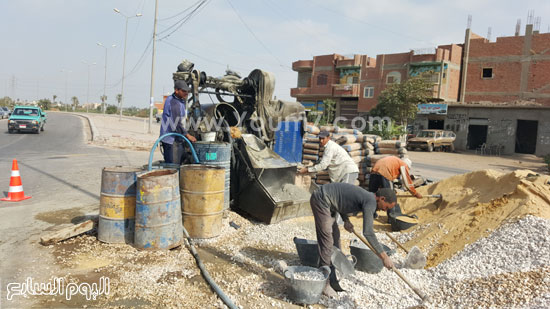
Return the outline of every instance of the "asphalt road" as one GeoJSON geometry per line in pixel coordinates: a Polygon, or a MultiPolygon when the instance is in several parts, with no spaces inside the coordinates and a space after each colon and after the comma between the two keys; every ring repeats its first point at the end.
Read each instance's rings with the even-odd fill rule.
{"type": "Polygon", "coordinates": [[[87,122],[79,116],[62,113],[48,113],[48,118],[44,131],[39,134],[29,133],[8,134],[7,129],[7,120],[0,120],[0,196],[6,196],[9,186],[11,168],[13,159],[17,158],[25,194],[33,198],[20,202],[0,202],[0,281],[1,288],[0,297],[4,297],[5,286],[11,279],[21,283],[28,277],[39,278],[49,275],[55,275],[55,269],[49,267],[45,269],[41,264],[53,265],[53,257],[47,248],[38,244],[41,235],[48,230],[54,230],[65,224],[85,219],[86,215],[98,213],[102,167],[121,165],[144,165],[147,161],[149,153],[124,150],[113,150],[88,145],[86,139],[87,122]]]}

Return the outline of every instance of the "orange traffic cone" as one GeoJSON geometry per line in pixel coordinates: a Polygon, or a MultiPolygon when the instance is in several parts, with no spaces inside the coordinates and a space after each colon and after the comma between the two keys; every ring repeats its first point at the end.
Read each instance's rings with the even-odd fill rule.
{"type": "Polygon", "coordinates": [[[0,199],[2,201],[9,201],[16,202],[24,200],[31,198],[30,196],[25,196],[24,193],[20,175],[18,167],[17,161],[18,160],[14,159],[12,164],[12,168],[8,196],[9,197],[0,199]]]}

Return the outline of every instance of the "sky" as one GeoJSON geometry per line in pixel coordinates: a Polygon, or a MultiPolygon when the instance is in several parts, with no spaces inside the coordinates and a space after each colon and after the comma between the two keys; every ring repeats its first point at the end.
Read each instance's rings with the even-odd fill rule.
{"type": "MultiPolygon", "coordinates": [[[[492,29],[492,41],[501,36],[513,36],[517,20],[521,18],[521,34],[523,34],[528,12],[533,9],[535,17],[541,16],[540,32],[550,32],[550,1],[546,0],[416,0],[349,0],[345,1],[321,0],[208,0],[190,18],[183,20],[191,8],[202,0],[158,0],[158,22],[154,77],[154,101],[159,101],[173,90],[172,74],[183,59],[188,59],[195,64],[195,68],[215,77],[222,76],[228,67],[245,77],[256,68],[274,73],[276,79],[275,96],[279,99],[295,101],[290,95],[290,88],[296,87],[298,74],[291,69],[293,61],[311,59],[315,56],[335,53],[343,55],[364,54],[374,57],[378,54],[407,52],[412,49],[434,48],[438,45],[463,43],[468,14],[472,16],[472,32],[487,37],[488,27],[492,29]]],[[[7,96],[29,101],[57,96],[57,101],[67,102],[75,95],[80,103],[99,102],[105,88],[108,104],[116,104],[116,94],[121,93],[123,64],[125,17],[115,12],[114,7],[127,16],[143,15],[128,20],[128,26],[124,94],[124,106],[147,107],[150,99],[152,52],[152,39],[156,0],[0,0],[0,21],[3,30],[0,63],[0,97],[7,96]],[[105,58],[105,48],[98,46],[97,41],[109,47],[105,58]]]]}

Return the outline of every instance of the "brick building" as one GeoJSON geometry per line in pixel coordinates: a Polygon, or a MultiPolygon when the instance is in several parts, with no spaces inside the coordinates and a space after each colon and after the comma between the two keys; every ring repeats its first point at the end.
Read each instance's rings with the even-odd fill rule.
{"type": "Polygon", "coordinates": [[[464,69],[462,73],[462,82],[464,86],[462,90],[461,102],[478,102],[482,101],[499,102],[509,102],[517,100],[530,100],[550,106],[550,33],[541,34],[537,31],[533,31],[533,24],[527,24],[524,36],[497,37],[496,42],[491,42],[484,38],[474,34],[467,28],[464,47],[464,69]]]}

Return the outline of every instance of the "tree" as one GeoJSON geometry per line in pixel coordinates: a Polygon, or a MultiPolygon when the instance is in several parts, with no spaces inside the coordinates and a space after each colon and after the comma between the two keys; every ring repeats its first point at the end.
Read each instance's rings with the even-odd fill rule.
{"type": "Polygon", "coordinates": [[[73,106],[73,110],[74,110],[78,107],[79,103],[79,101],[77,97],[75,96],[74,95],[71,99],[73,106]]]}
{"type": "Polygon", "coordinates": [[[13,99],[9,98],[11,97],[6,96],[0,99],[0,106],[12,106],[14,103],[13,99]]]}
{"type": "Polygon", "coordinates": [[[58,96],[54,94],[53,97],[53,101],[51,102],[55,103],[55,101],[57,97],[58,96]]]}
{"type": "Polygon", "coordinates": [[[48,110],[50,109],[51,101],[48,99],[45,98],[38,101],[38,105],[44,110],[48,110]]]}
{"type": "Polygon", "coordinates": [[[370,113],[372,116],[389,117],[406,127],[408,119],[414,119],[418,110],[417,105],[425,102],[431,95],[431,84],[421,78],[415,77],[409,79],[403,83],[399,84],[395,84],[385,89],[378,97],[378,105],[370,113]]]}
{"type": "Polygon", "coordinates": [[[106,111],[107,114],[116,114],[117,110],[117,107],[114,105],[108,105],[106,111]]]}

